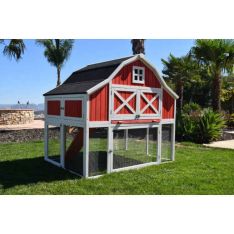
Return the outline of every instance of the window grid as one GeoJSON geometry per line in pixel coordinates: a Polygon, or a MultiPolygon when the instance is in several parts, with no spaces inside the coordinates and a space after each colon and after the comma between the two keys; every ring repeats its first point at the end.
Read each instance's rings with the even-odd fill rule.
{"type": "Polygon", "coordinates": [[[144,67],[139,67],[133,66],[133,75],[132,79],[133,83],[144,84],[145,80],[144,67]]]}

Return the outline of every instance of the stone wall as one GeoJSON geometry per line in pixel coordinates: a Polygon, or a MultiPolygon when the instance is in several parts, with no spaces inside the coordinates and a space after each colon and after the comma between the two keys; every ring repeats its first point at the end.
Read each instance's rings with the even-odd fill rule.
{"type": "Polygon", "coordinates": [[[0,125],[12,125],[23,124],[27,124],[33,122],[34,118],[34,111],[32,110],[24,110],[18,109],[20,110],[15,110],[11,109],[13,110],[0,110],[0,125]]]}

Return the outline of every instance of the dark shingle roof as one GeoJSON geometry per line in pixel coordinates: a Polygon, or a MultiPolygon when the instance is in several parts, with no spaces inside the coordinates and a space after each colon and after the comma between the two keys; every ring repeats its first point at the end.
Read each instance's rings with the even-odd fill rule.
{"type": "Polygon", "coordinates": [[[52,95],[71,94],[80,94],[85,93],[91,88],[95,86],[99,83],[108,78],[121,63],[126,60],[132,57],[131,55],[131,57],[127,57],[119,59],[104,62],[95,64],[92,64],[80,69],[77,71],[72,73],[70,77],[66,80],[65,80],[63,84],[48,92],[43,95],[46,96],[52,95]]]}

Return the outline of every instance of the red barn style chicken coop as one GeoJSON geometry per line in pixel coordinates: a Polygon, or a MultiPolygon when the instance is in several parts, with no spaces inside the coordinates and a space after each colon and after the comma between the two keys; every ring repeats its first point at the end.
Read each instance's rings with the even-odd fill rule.
{"type": "Polygon", "coordinates": [[[90,177],[125,169],[137,168],[149,165],[159,164],[163,162],[174,160],[175,156],[175,126],[176,100],[178,97],[167,85],[154,66],[147,61],[143,54],[90,65],[72,73],[70,77],[61,85],[45,94],[45,160],[70,171],[85,177],[90,177]]]}

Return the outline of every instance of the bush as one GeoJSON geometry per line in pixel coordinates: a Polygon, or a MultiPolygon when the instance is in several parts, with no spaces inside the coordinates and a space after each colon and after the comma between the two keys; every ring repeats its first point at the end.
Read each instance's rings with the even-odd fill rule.
{"type": "Polygon", "coordinates": [[[192,102],[193,103],[185,104],[183,107],[183,113],[186,114],[190,114],[196,112],[200,112],[201,110],[201,106],[199,104],[192,102]]]}
{"type": "Polygon", "coordinates": [[[221,114],[215,112],[211,109],[201,109],[199,105],[192,103],[191,105],[189,104],[185,105],[183,109],[181,114],[177,116],[177,139],[179,140],[192,141],[196,143],[208,143],[215,140],[219,139],[222,133],[222,130],[225,126],[225,122],[221,114]]]}
{"type": "Polygon", "coordinates": [[[234,113],[232,114],[226,114],[225,117],[226,123],[229,128],[234,128],[234,113]]]}
{"type": "Polygon", "coordinates": [[[219,113],[215,113],[213,110],[208,108],[209,109],[204,109],[201,117],[199,121],[198,120],[197,133],[197,142],[200,143],[208,143],[212,141],[217,140],[219,139],[222,133],[222,130],[225,126],[225,122],[223,118],[219,113]]]}

